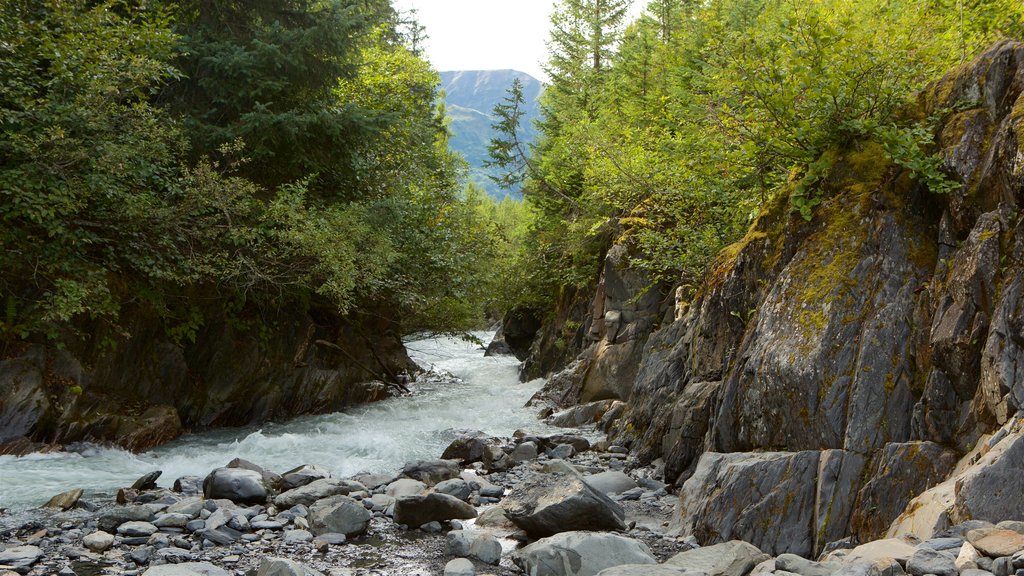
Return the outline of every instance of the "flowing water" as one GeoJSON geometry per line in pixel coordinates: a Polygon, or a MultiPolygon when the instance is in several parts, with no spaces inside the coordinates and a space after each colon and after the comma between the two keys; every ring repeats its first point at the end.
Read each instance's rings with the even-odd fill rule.
{"type": "MultiPolygon", "coordinates": [[[[307,463],[322,465],[338,476],[350,476],[360,472],[394,472],[409,460],[437,458],[459,430],[478,429],[493,435],[508,436],[518,428],[540,433],[545,430],[533,411],[522,406],[541,385],[541,380],[520,384],[517,376],[518,362],[512,357],[484,357],[480,346],[448,337],[408,341],[409,354],[422,368],[450,372],[456,379],[425,379],[410,386],[414,394],[331,414],[298,418],[285,423],[265,425],[259,428],[227,429],[189,435],[145,454],[132,454],[123,450],[93,446],[76,447],[74,452],[29,455],[21,458],[0,455],[0,508],[21,510],[43,504],[54,494],[81,487],[89,497],[111,498],[118,488],[130,485],[140,476],[156,469],[164,472],[157,484],[168,487],[176,478],[186,475],[203,476],[237,456],[279,472],[307,463]]],[[[492,334],[478,332],[476,336],[486,341],[492,334]]]]}

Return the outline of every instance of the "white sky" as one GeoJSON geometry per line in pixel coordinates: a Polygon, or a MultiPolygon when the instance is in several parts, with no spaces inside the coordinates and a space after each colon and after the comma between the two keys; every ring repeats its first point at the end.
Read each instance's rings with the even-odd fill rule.
{"type": "MultiPolygon", "coordinates": [[[[413,8],[417,9],[420,23],[425,26],[428,37],[425,53],[438,71],[513,69],[525,72],[541,80],[547,79],[540,66],[546,58],[546,42],[548,38],[549,16],[554,4],[553,0],[392,0],[396,9],[403,11],[413,8]]],[[[638,14],[646,3],[642,0],[634,0],[632,14],[638,14]]]]}

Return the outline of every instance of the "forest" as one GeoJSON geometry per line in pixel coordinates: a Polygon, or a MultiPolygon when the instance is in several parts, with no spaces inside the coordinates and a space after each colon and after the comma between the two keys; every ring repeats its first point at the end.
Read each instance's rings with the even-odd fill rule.
{"type": "Polygon", "coordinates": [[[0,270],[0,343],[88,337],[97,322],[117,331],[124,309],[144,307],[160,317],[174,340],[193,340],[211,303],[230,314],[291,304],[354,314],[370,304],[392,310],[403,332],[459,333],[515,307],[548,308],[562,290],[594,282],[603,253],[614,243],[629,245],[632,263],[658,282],[693,287],[720,249],[740,236],[764,204],[784,193],[795,212],[812,219],[835,150],[872,142],[937,195],[954,187],[931,148],[933,118],[917,118],[907,107],[921,87],[997,39],[1024,34],[1024,7],[1012,0],[705,0],[653,0],[639,20],[627,22],[628,0],[560,0],[552,18],[548,85],[537,144],[526,148],[517,141],[522,96],[514,85],[500,107],[490,154],[504,184],[523,183],[526,201],[496,203],[465,179],[465,162],[448,148],[444,106],[438,104],[438,75],[418,50],[421,28],[382,0],[248,0],[230,3],[151,0],[3,0],[0,10],[0,127],[0,270]]]}

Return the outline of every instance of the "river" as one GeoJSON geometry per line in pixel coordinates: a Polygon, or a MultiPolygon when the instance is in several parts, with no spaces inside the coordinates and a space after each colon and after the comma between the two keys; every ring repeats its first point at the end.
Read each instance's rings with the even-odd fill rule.
{"type": "MultiPolygon", "coordinates": [[[[0,456],[0,507],[18,511],[43,504],[54,494],[80,487],[86,489],[86,498],[108,498],[144,474],[158,469],[164,472],[157,484],[168,487],[176,478],[186,475],[202,476],[238,456],[280,473],[307,462],[328,468],[337,476],[350,476],[360,472],[396,472],[406,461],[438,457],[460,430],[475,429],[503,437],[521,428],[540,433],[546,430],[533,411],[522,406],[542,384],[541,380],[521,384],[518,379],[518,363],[513,357],[484,357],[480,346],[453,338],[431,338],[407,342],[410,355],[422,368],[450,372],[456,379],[425,379],[412,385],[413,394],[330,414],[302,417],[281,424],[267,424],[257,428],[225,429],[189,435],[146,453],[134,454],[118,449],[86,445],[72,447],[74,451],[55,454],[35,454],[22,457],[0,456]]],[[[485,342],[491,337],[490,333],[475,334],[485,342]]]]}

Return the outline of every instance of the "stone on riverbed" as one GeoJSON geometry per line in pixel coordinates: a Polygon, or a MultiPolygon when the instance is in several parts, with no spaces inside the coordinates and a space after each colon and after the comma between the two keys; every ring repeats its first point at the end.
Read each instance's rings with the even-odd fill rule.
{"type": "Polygon", "coordinates": [[[361,483],[349,480],[331,478],[316,479],[307,484],[287,491],[275,497],[274,504],[280,509],[287,509],[299,504],[309,506],[320,500],[334,496],[343,495],[348,495],[354,492],[366,491],[366,487],[361,483]]]}
{"type": "Polygon", "coordinates": [[[417,495],[425,491],[427,487],[424,483],[417,480],[406,478],[396,480],[388,485],[385,490],[386,495],[396,498],[402,496],[406,496],[417,495]]]}
{"type": "Polygon", "coordinates": [[[0,565],[7,566],[16,571],[20,571],[33,565],[43,554],[42,550],[37,546],[27,545],[25,546],[17,546],[0,551],[0,565]]]}
{"type": "Polygon", "coordinates": [[[486,532],[463,530],[452,530],[446,536],[446,549],[449,554],[460,557],[472,557],[488,564],[497,565],[500,561],[502,550],[500,543],[494,536],[486,532]]]}
{"type": "Polygon", "coordinates": [[[309,464],[297,467],[282,474],[279,484],[282,491],[292,490],[309,484],[317,480],[326,479],[331,477],[331,473],[327,470],[315,465],[309,464]]]}
{"type": "Polygon", "coordinates": [[[924,576],[930,574],[937,576],[958,576],[959,572],[955,564],[955,557],[945,552],[941,552],[925,548],[918,548],[907,562],[906,572],[914,576],[924,576]]]}
{"type": "Polygon", "coordinates": [[[1012,530],[1000,529],[980,529],[968,531],[967,536],[968,541],[979,551],[989,557],[994,558],[1012,556],[1018,552],[1024,550],[1024,535],[1012,530]]]}
{"type": "Polygon", "coordinates": [[[323,576],[322,573],[298,562],[292,560],[281,558],[264,558],[261,562],[255,576],[323,576]]]}
{"type": "Polygon", "coordinates": [[[661,565],[629,564],[608,568],[598,572],[596,576],[704,576],[703,573],[690,571],[684,568],[670,565],[661,565]]]}
{"type": "Polygon", "coordinates": [[[218,468],[211,472],[205,479],[203,485],[205,497],[209,499],[226,499],[236,503],[249,504],[261,504],[266,502],[267,496],[267,488],[263,477],[260,472],[243,468],[218,468]]]}
{"type": "Polygon", "coordinates": [[[561,533],[537,541],[514,553],[512,557],[516,565],[532,576],[579,576],[596,574],[604,569],[627,564],[633,565],[638,564],[653,565],[657,563],[650,549],[643,542],[611,533],[574,531],[561,533]]]}
{"type": "Polygon", "coordinates": [[[708,576],[746,576],[756,565],[769,559],[769,556],[751,544],[741,541],[735,540],[727,542],[685,551],[674,556],[667,561],[668,564],[685,568],[689,570],[704,573],[708,576]]]}
{"type": "Polygon", "coordinates": [[[544,537],[563,532],[582,530],[625,530],[624,513],[621,506],[576,477],[562,474],[535,474],[520,482],[506,497],[502,505],[508,518],[532,537],[544,537]]]}
{"type": "Polygon", "coordinates": [[[158,531],[157,527],[151,523],[139,521],[130,521],[119,526],[117,530],[118,534],[128,537],[148,537],[158,531]]]}
{"type": "Polygon", "coordinates": [[[443,481],[459,477],[460,469],[457,461],[453,460],[440,460],[424,460],[407,463],[403,469],[403,474],[409,478],[423,482],[429,486],[431,486],[443,481]]]}
{"type": "Polygon", "coordinates": [[[424,495],[402,496],[396,499],[394,509],[394,519],[396,523],[412,527],[418,527],[433,521],[443,521],[455,519],[467,519],[476,518],[477,514],[475,507],[452,496],[439,493],[431,493],[424,495]]]}
{"type": "Polygon", "coordinates": [[[460,478],[456,478],[438,483],[434,488],[435,492],[446,494],[457,498],[464,501],[468,500],[473,491],[468,483],[460,478]]]}
{"type": "Polygon", "coordinates": [[[636,482],[623,472],[616,470],[609,470],[596,474],[589,475],[583,477],[583,481],[596,490],[605,494],[618,494],[637,487],[636,482]]]}
{"type": "Polygon", "coordinates": [[[83,546],[89,550],[97,553],[105,551],[113,546],[114,540],[114,536],[101,530],[99,530],[86,535],[83,539],[83,546]]]}
{"type": "Polygon", "coordinates": [[[317,536],[328,533],[336,533],[343,534],[349,537],[365,533],[368,527],[372,514],[359,502],[347,496],[339,495],[318,501],[309,508],[310,530],[317,536]]]}
{"type": "Polygon", "coordinates": [[[142,576],[231,576],[230,573],[214,565],[207,562],[187,562],[189,563],[167,564],[151,567],[144,572],[142,576]]]}
{"type": "Polygon", "coordinates": [[[475,576],[476,574],[473,564],[469,561],[463,558],[459,558],[449,561],[445,566],[443,574],[445,576],[475,576]]]}
{"type": "Polygon", "coordinates": [[[65,511],[75,507],[84,492],[82,489],[76,489],[53,496],[47,503],[43,505],[43,508],[57,509],[65,511]]]}
{"type": "Polygon", "coordinates": [[[444,460],[456,460],[460,461],[462,465],[468,465],[475,462],[481,461],[486,446],[497,441],[492,437],[487,435],[481,431],[472,431],[457,438],[446,448],[441,457],[444,460]]]}

